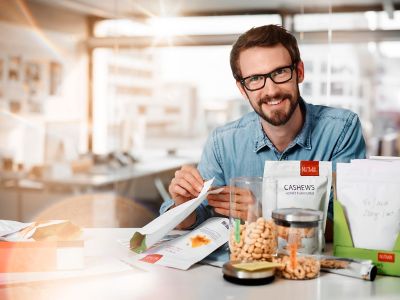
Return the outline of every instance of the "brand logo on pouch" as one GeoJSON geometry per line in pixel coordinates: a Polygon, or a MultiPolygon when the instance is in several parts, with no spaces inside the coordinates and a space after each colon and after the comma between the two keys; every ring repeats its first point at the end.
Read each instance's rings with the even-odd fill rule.
{"type": "Polygon", "coordinates": [[[317,161],[301,161],[300,164],[300,175],[303,176],[319,176],[319,162],[317,161]]]}
{"type": "Polygon", "coordinates": [[[395,261],[395,254],[393,253],[384,253],[378,252],[378,261],[383,262],[389,262],[394,263],[395,261]]]}
{"type": "Polygon", "coordinates": [[[162,255],[158,254],[151,254],[146,256],[139,260],[142,261],[153,264],[162,258],[162,255]]]}

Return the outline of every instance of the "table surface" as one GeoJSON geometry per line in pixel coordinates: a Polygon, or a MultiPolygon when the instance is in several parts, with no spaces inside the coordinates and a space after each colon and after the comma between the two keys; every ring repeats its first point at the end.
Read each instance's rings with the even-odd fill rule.
{"type": "Polygon", "coordinates": [[[374,282],[328,273],[322,273],[318,279],[303,281],[293,281],[281,279],[277,279],[271,284],[259,286],[240,286],[224,281],[220,268],[206,265],[194,265],[187,272],[137,261],[136,256],[125,244],[136,229],[129,228],[84,229],[86,270],[63,272],[18,274],[14,273],[0,273],[0,299],[10,300],[29,299],[208,299],[277,299],[281,300],[320,299],[400,299],[400,277],[378,276],[374,282]]]}

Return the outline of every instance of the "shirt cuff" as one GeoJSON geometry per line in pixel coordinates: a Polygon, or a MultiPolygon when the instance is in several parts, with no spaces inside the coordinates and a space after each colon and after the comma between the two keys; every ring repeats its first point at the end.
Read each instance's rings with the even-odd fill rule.
{"type": "Polygon", "coordinates": [[[167,199],[167,200],[163,202],[161,206],[159,211],[161,215],[171,208],[175,203],[172,199],[167,199]]]}

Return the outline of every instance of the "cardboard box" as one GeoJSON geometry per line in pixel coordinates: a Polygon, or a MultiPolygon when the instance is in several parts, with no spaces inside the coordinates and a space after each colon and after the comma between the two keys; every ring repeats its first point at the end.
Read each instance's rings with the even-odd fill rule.
{"type": "Polygon", "coordinates": [[[84,240],[75,240],[73,241],[34,241],[12,242],[0,242],[0,272],[39,272],[61,270],[83,269],[84,265],[84,240]]]}
{"type": "Polygon", "coordinates": [[[354,247],[348,224],[347,220],[344,213],[343,208],[339,201],[335,200],[334,203],[334,255],[340,257],[352,258],[370,260],[378,267],[378,274],[396,276],[400,276],[400,233],[398,236],[393,251],[363,249],[354,247]]]}

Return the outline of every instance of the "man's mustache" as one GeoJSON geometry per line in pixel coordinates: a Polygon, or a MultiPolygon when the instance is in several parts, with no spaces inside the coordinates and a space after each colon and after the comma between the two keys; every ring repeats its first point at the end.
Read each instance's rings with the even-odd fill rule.
{"type": "Polygon", "coordinates": [[[273,97],[269,97],[267,96],[260,99],[259,102],[261,104],[268,104],[269,102],[278,101],[276,100],[280,101],[287,98],[287,99],[291,100],[292,98],[290,94],[278,94],[280,95],[276,95],[273,97]]]}

